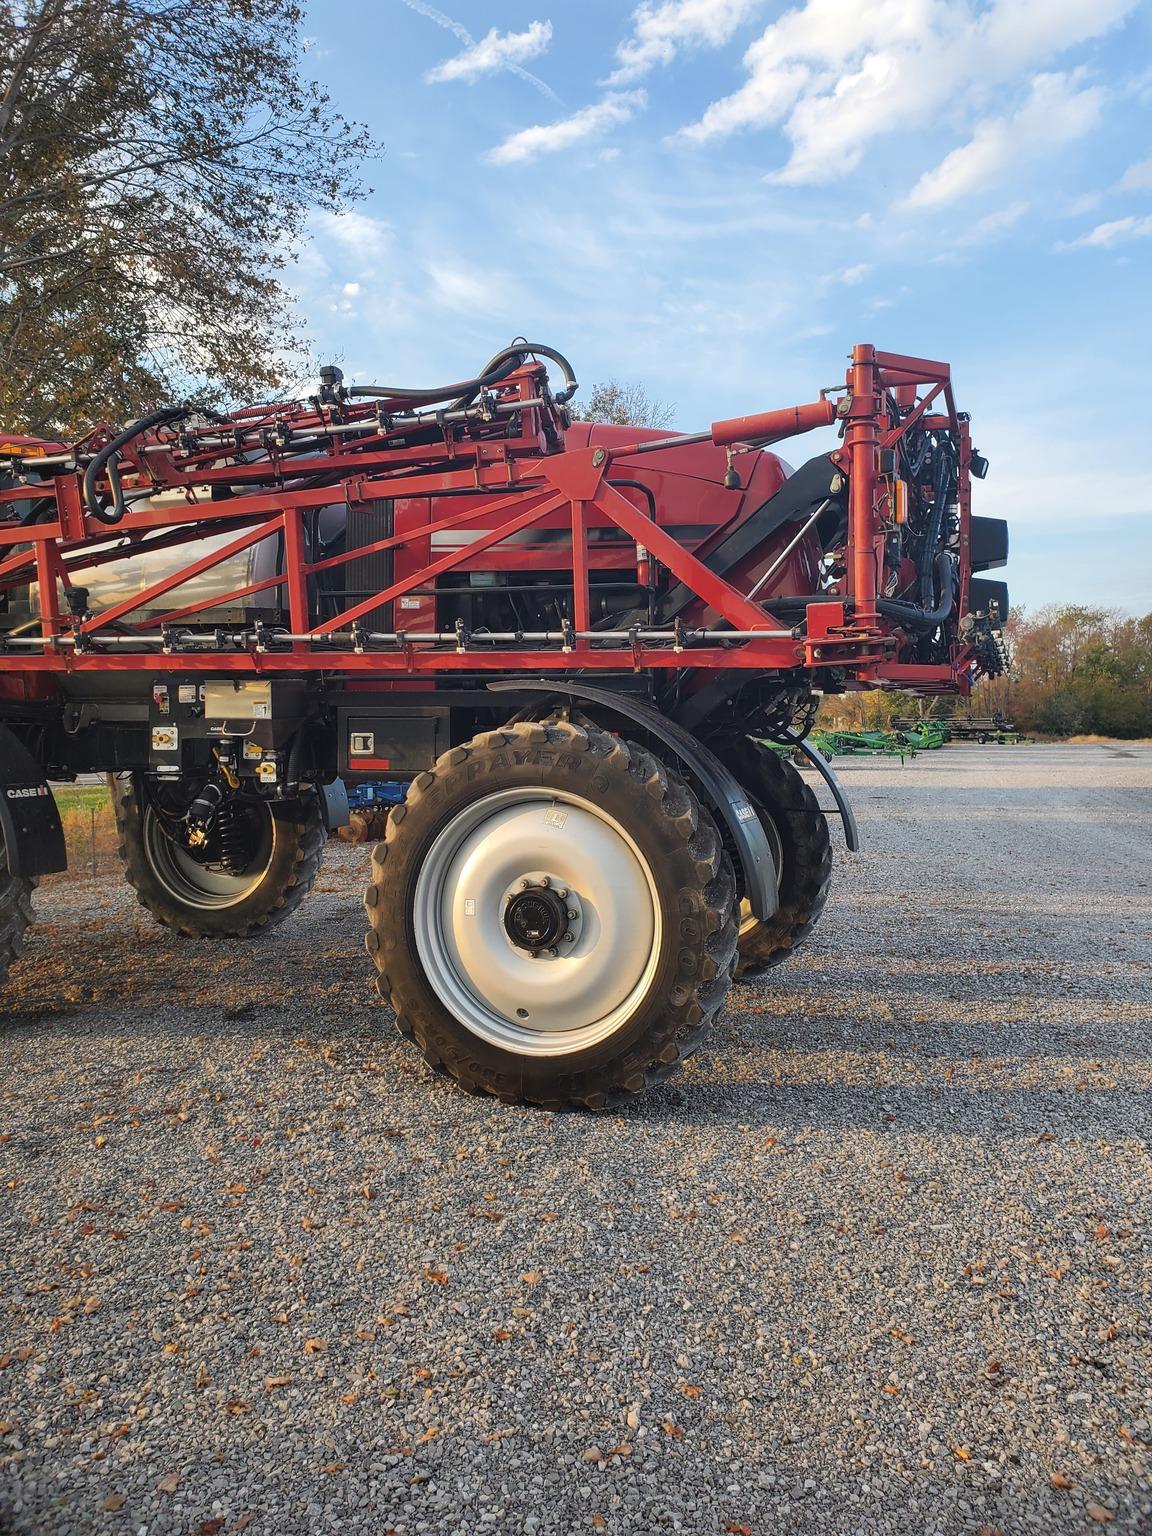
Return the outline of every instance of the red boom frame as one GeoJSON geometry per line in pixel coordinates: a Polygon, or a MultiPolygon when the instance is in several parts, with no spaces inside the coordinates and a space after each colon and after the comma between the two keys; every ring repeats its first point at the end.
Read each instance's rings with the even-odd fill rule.
{"type": "MultiPolygon", "coordinates": [[[[183,504],[131,512],[113,529],[85,507],[82,471],[67,459],[36,494],[54,497],[54,516],[26,526],[0,525],[0,590],[39,584],[41,635],[9,638],[0,671],[50,673],[96,670],[247,674],[324,672],[411,678],[470,672],[533,672],[667,668],[778,671],[837,666],[860,686],[898,686],[921,692],[968,692],[973,656],[958,642],[948,665],[907,664],[896,660],[904,635],[877,607],[885,537],[896,511],[896,483],[883,454],[914,426],[949,431],[959,450],[959,613],[968,607],[971,451],[967,420],[956,412],[948,365],[856,346],[843,390],[828,390],[814,403],[715,423],[708,432],[680,438],[643,438],[624,447],[557,449],[559,416],[539,363],[521,366],[496,390],[498,432],[446,422],[437,448],[400,446],[386,414],[344,404],[253,408],[198,434],[148,433],[123,453],[127,490],[183,490],[183,504]],[[839,421],[845,427],[843,445],[830,457],[850,481],[847,571],[836,600],[809,604],[806,624],[781,623],[766,604],[750,599],[608,483],[619,460],[679,445],[708,443],[737,452],[839,421]],[[570,622],[551,635],[499,638],[400,630],[384,638],[364,635],[360,619],[493,550],[505,569],[523,569],[539,561],[505,540],[526,528],[562,523],[571,531],[567,552],[553,547],[548,559],[572,571],[573,604],[570,622]],[[309,615],[308,577],[371,554],[412,545],[412,530],[313,563],[306,562],[303,518],[311,510],[346,501],[351,519],[367,501],[432,497],[425,536],[482,525],[479,535],[320,623],[309,615]],[[633,629],[613,637],[591,631],[589,571],[612,561],[590,542],[590,531],[610,525],[644,548],[733,630],[633,629]],[[236,537],[93,617],[67,611],[59,596],[88,570],[149,548],[158,529],[172,545],[234,530],[236,537]],[[284,573],[171,610],[145,630],[112,634],[130,615],[274,533],[284,537],[284,573]],[[221,637],[179,630],[202,613],[280,586],[286,590],[288,633],[221,637]],[[255,463],[237,462],[235,432],[279,431],[288,425],[294,441],[327,434],[323,452],[277,456],[255,463]],[[315,470],[329,483],[304,489],[281,488],[268,480],[306,477],[315,470]],[[197,500],[201,487],[232,487],[227,500],[197,500]],[[462,510],[449,498],[468,492],[462,510]],[[890,402],[903,412],[893,427],[890,402]]],[[[0,504],[28,499],[27,486],[0,492],[0,504]]],[[[94,452],[108,432],[82,444],[94,452]]]]}

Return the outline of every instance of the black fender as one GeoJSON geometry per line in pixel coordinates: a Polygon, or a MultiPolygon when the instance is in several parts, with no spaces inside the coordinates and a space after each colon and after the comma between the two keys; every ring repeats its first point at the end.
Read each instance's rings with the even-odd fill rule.
{"type": "Polygon", "coordinates": [[[679,725],[643,701],[629,695],[575,681],[556,681],[545,679],[502,679],[488,683],[488,689],[527,695],[560,695],[592,704],[637,725],[663,745],[680,761],[700,796],[722,820],[738,853],[744,877],[745,893],[756,918],[763,921],[775,913],[779,904],[777,874],[771,848],[756,811],[735,776],[710,750],[679,725]]]}
{"type": "Polygon", "coordinates": [[[837,777],[826,758],[807,741],[789,732],[786,739],[803,754],[824,779],[832,794],[843,825],[846,845],[849,851],[858,852],[860,845],[859,834],[855,816],[845,793],[837,777]]]}
{"type": "Polygon", "coordinates": [[[7,866],[12,875],[32,877],[63,871],[67,865],[64,835],[55,800],[37,762],[20,739],[7,727],[0,725],[0,821],[7,866]]]}

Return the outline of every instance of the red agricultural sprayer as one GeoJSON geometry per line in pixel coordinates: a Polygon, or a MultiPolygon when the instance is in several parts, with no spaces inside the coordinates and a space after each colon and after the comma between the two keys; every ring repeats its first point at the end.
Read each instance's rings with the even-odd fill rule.
{"type": "Polygon", "coordinates": [[[1006,587],[975,574],[1006,563],[1006,525],[970,512],[971,477],[985,474],[943,364],[855,347],[844,382],[809,403],[728,420],[688,435],[572,422],[573,370],[552,348],[521,342],[499,353],[479,376],[438,389],[346,387],[338,369],[325,369],[315,397],[216,414],[187,405],[157,411],[121,430],[103,425],[74,445],[0,437],[0,967],[19,956],[35,877],[64,866],[62,833],[48,782],[100,770],[110,777],[127,877],[150,912],[185,936],[251,936],[293,911],[314,880],[329,829],[346,818],[346,785],[385,780],[400,786],[366,893],[369,949],[402,1032],[465,1087],[531,1103],[603,1105],[665,1077],[695,1045],[737,978],[766,971],[804,940],[825,903],[832,862],[828,822],[808,781],[764,742],[791,743],[821,773],[854,848],[855,822],[831,770],[804,741],[819,695],[873,687],[956,695],[1001,667],[1006,587]],[[839,445],[792,470],[767,446],[819,427],[839,427],[839,445]]]}

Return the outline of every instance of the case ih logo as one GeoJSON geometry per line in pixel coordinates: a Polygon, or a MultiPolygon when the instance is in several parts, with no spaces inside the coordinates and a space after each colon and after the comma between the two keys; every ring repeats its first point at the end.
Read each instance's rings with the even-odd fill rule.
{"type": "Polygon", "coordinates": [[[41,786],[15,787],[7,788],[5,792],[7,798],[11,800],[41,797],[46,797],[50,794],[47,786],[41,786]]]}

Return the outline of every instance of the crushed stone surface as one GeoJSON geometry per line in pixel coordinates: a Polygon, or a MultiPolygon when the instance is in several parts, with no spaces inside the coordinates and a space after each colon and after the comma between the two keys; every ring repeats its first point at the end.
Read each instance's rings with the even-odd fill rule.
{"type": "Polygon", "coordinates": [[[909,761],[837,762],[866,842],[860,857],[838,853],[835,894],[807,949],[759,981],[737,988],[708,1048],[668,1087],[607,1116],[542,1114],[466,1097],[430,1074],[374,995],[359,902],[369,851],[333,843],[317,890],[290,924],[255,942],[191,943],[156,927],[119,880],[54,879],[38,892],[39,922],[7,990],[0,1042],[0,1530],[7,1536],[565,1533],[878,1536],[1152,1531],[1152,1166],[1152,746],[951,746],[909,761]]]}

